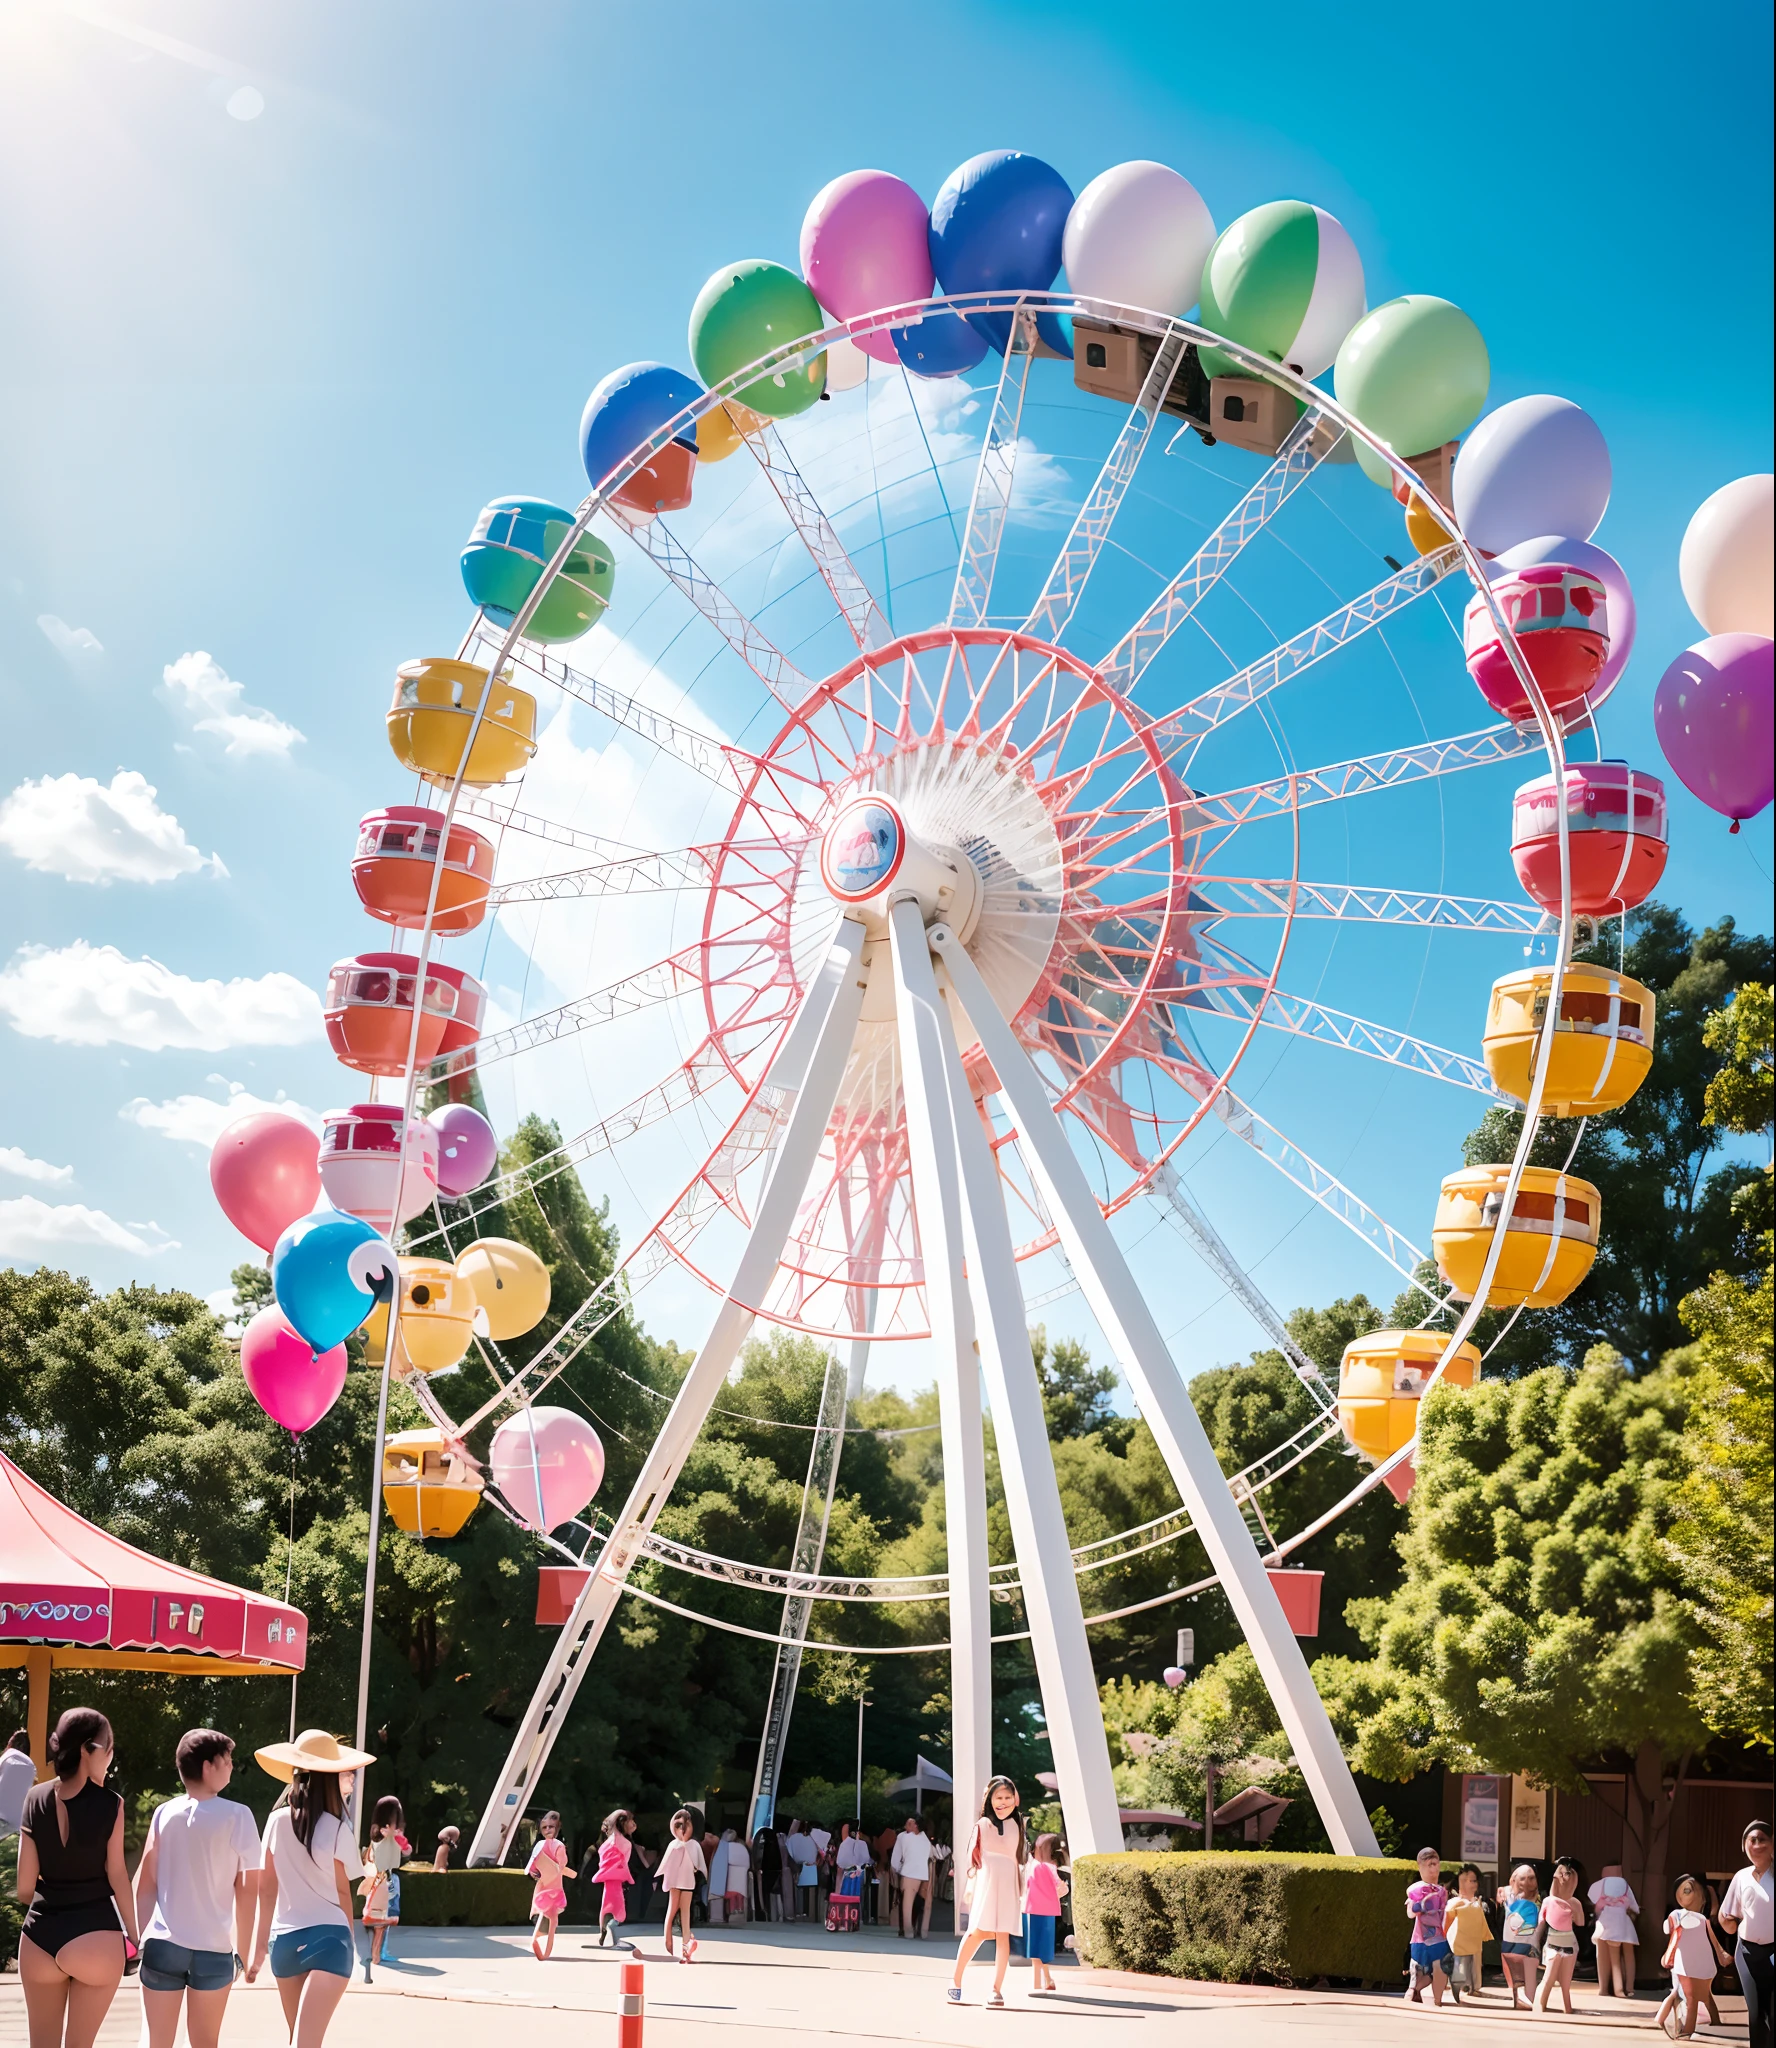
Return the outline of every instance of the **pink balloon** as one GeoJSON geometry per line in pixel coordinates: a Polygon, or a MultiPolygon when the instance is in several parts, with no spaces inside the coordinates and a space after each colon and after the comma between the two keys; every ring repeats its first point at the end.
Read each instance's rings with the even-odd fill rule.
{"type": "MultiPolygon", "coordinates": [[[[804,219],[799,245],[803,275],[821,305],[840,320],[928,298],[935,279],[929,248],[930,213],[916,191],[899,178],[880,170],[859,170],[835,178],[817,194],[804,219]]],[[[890,365],[899,363],[887,330],[856,343],[870,357],[890,365]]]]}
{"type": "Polygon", "coordinates": [[[437,1187],[447,1196],[461,1197],[480,1185],[491,1173],[498,1159],[498,1139],[489,1121],[469,1104],[449,1103],[431,1113],[429,1120],[438,1133],[437,1187]]]}
{"type": "Polygon", "coordinates": [[[308,1430],[327,1414],[342,1392],[347,1370],[347,1353],[342,1343],[317,1356],[274,1304],[258,1311],[246,1328],[241,1341],[241,1367],[248,1389],[271,1420],[298,1435],[308,1430]]]}
{"type": "Polygon", "coordinates": [[[321,1192],[317,1139],[307,1125],[293,1117],[268,1110],[241,1119],[224,1129],[211,1151],[210,1178],[217,1201],[235,1228],[268,1253],[289,1225],[315,1208],[321,1192]]]}
{"type": "Polygon", "coordinates": [[[1162,1674],[1163,1680],[1168,1687],[1175,1690],[1187,1683],[1188,1673],[1183,1667],[1172,1666],[1166,1668],[1162,1674]]]}
{"type": "Polygon", "coordinates": [[[1581,705],[1571,706],[1564,715],[1569,728],[1583,717],[1586,710],[1595,711],[1614,688],[1626,666],[1634,644],[1637,625],[1636,605],[1626,574],[1613,556],[1589,541],[1548,535],[1524,541],[1504,552],[1488,567],[1494,574],[1552,563],[1568,564],[1597,576],[1605,584],[1611,640],[1601,671],[1581,705]]]}
{"type": "Polygon", "coordinates": [[[1693,795],[1735,823],[1761,813],[1776,792],[1776,773],[1773,769],[1773,689],[1773,652],[1776,642],[1757,634],[1733,633],[1708,637],[1685,651],[1668,667],[1656,690],[1654,709],[1656,732],[1668,762],[1693,795]]]}
{"type": "Polygon", "coordinates": [[[546,1531],[576,1518],[594,1495],[603,1478],[605,1459],[602,1443],[591,1425],[579,1413],[540,1404],[519,1413],[501,1425],[490,1445],[489,1461],[493,1483],[530,1528],[546,1531]],[[542,1491],[539,1515],[537,1481],[540,1476],[542,1491]]]}

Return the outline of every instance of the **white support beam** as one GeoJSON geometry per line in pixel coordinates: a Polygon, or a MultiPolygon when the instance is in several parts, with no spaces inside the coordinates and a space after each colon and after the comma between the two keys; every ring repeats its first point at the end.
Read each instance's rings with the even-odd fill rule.
{"type": "Polygon", "coordinates": [[[1022,411],[1035,344],[1034,322],[1025,310],[1014,313],[994,401],[978,461],[947,622],[953,627],[977,627],[986,625],[999,552],[1010,509],[1022,411]]]}
{"type": "Polygon", "coordinates": [[[487,907],[496,910],[517,904],[644,894],[662,894],[709,887],[723,849],[713,845],[653,853],[637,852],[555,873],[493,885],[488,894],[487,907]]]}
{"type": "Polygon", "coordinates": [[[1334,1848],[1341,1854],[1374,1857],[1380,1852],[1357,1788],[1302,1654],[1176,1367],[1031,1063],[953,933],[941,925],[931,932],[931,944],[947,967],[1016,1122],[1025,1157],[1040,1181],[1089,1305],[1111,1344],[1259,1666],[1334,1848]]]}
{"type": "Polygon", "coordinates": [[[1554,931],[1556,919],[1534,903],[1341,883],[1317,883],[1288,878],[1272,879],[1205,874],[1193,879],[1193,896],[1188,912],[1193,922],[1201,915],[1200,930],[1227,919],[1284,918],[1383,924],[1527,937],[1554,931]]]}
{"type": "Polygon", "coordinates": [[[744,437],[744,443],[764,471],[859,647],[867,650],[885,645],[894,636],[888,622],[792,456],[777,426],[771,425],[744,437]]]}

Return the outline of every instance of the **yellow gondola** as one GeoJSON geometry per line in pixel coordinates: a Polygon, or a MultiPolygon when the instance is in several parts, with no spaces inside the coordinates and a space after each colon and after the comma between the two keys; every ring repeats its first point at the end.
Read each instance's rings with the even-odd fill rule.
{"type": "MultiPolygon", "coordinates": [[[[1337,1409],[1346,1439],[1360,1452],[1378,1462],[1402,1448],[1414,1436],[1421,1393],[1445,1347],[1447,1338],[1433,1331],[1383,1329],[1358,1338],[1346,1347],[1341,1361],[1337,1409]]],[[[1465,1342],[1451,1360],[1443,1381],[1466,1390],[1478,1380],[1481,1356],[1476,1346],[1465,1342]]]]}
{"type": "MultiPolygon", "coordinates": [[[[456,1365],[466,1353],[471,1339],[478,1305],[472,1287],[445,1261],[421,1258],[403,1258],[399,1261],[402,1288],[395,1367],[397,1373],[414,1370],[429,1374],[456,1365]]],[[[380,1362],[386,1342],[388,1309],[380,1303],[362,1325],[371,1361],[380,1362]]]]}
{"type": "MultiPolygon", "coordinates": [[[[398,670],[393,703],[386,719],[390,743],[397,758],[427,781],[445,788],[453,782],[462,763],[468,732],[489,681],[487,668],[456,659],[428,658],[403,663],[398,670]]],[[[493,692],[470,754],[466,783],[476,787],[492,786],[520,774],[535,751],[536,704],[534,696],[512,685],[509,674],[503,674],[493,692]]]]}
{"type": "MultiPolygon", "coordinates": [[[[1574,962],[1565,978],[1542,1107],[1545,1113],[1563,1117],[1589,1116],[1618,1108],[1632,1098],[1651,1070],[1656,1006],[1652,992],[1638,982],[1602,966],[1574,962]]],[[[1527,1101],[1540,1034],[1545,1024],[1553,971],[1532,967],[1503,976],[1493,986],[1484,1037],[1484,1055],[1495,1085],[1518,1100],[1527,1101]]]]}
{"type": "MultiPolygon", "coordinates": [[[[1597,1251],[1602,1200],[1595,1185],[1549,1168],[1528,1167],[1524,1172],[1487,1300],[1490,1307],[1550,1307],[1560,1304],[1588,1274],[1597,1251]]],[[[1444,1179],[1433,1226],[1433,1247],[1439,1272],[1460,1300],[1474,1298],[1496,1228],[1510,1169],[1503,1164],[1468,1168],[1444,1179]]]]}
{"type": "Polygon", "coordinates": [[[384,1506],[397,1527],[411,1535],[446,1538],[458,1535],[479,1505],[484,1482],[460,1445],[447,1440],[439,1429],[417,1429],[392,1435],[385,1443],[382,1477],[384,1506]]]}

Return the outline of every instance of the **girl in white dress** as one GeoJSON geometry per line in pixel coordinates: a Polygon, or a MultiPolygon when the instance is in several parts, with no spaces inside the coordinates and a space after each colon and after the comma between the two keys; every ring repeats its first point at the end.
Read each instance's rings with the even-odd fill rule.
{"type": "Polygon", "coordinates": [[[1601,1995],[1632,1998],[1636,1971],[1634,1951],[1639,1942],[1634,1917],[1641,1910],[1618,1862],[1604,1865],[1601,1878],[1591,1885],[1587,1894],[1595,1913],[1594,1939],[1601,1995]]]}
{"type": "Polygon", "coordinates": [[[1020,1795],[1013,1780],[997,1775],[989,1781],[981,1813],[962,1851],[962,1866],[968,1888],[969,1926],[963,1939],[947,1996],[951,2003],[961,2002],[964,1968],[989,1936],[996,1942],[994,1983],[987,2005],[1004,2006],[1003,1983],[1009,1962],[1011,1937],[1021,1930],[1027,1842],[1020,1811],[1020,1795]]]}

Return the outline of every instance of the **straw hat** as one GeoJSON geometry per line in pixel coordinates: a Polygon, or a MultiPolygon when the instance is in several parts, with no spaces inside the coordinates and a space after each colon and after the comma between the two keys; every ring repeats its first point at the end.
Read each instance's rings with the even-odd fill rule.
{"type": "Polygon", "coordinates": [[[295,1770],[338,1773],[360,1769],[377,1760],[371,1754],[345,1745],[326,1730],[310,1729],[302,1732],[295,1741],[274,1744],[255,1751],[256,1761],[274,1778],[288,1782],[295,1770]]]}

